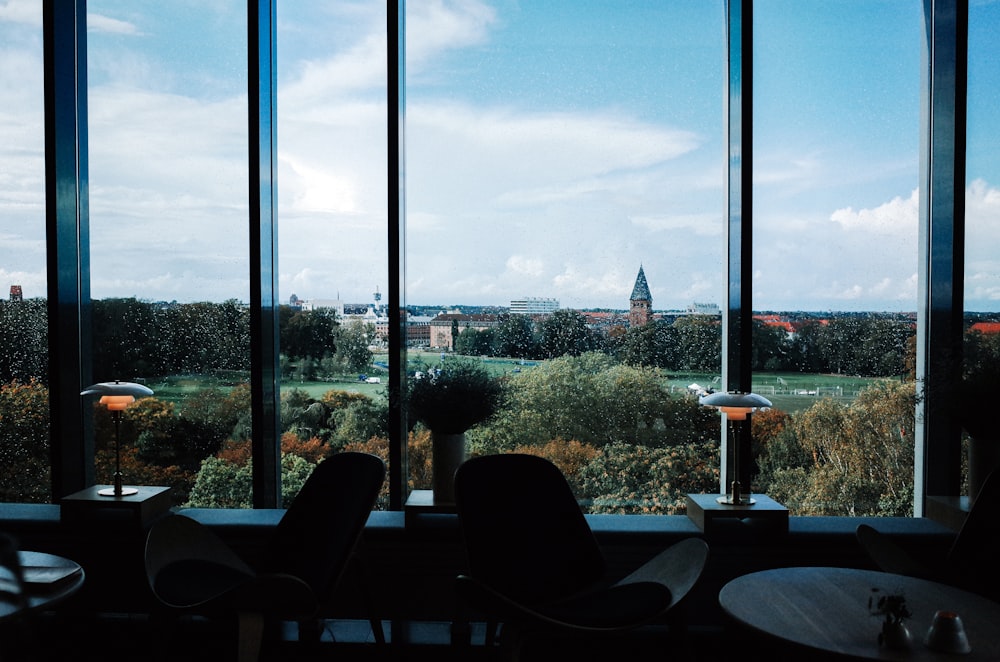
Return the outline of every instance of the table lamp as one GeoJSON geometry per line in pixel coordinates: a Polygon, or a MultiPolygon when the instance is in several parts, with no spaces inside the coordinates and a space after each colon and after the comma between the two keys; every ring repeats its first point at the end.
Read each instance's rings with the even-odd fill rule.
{"type": "Polygon", "coordinates": [[[120,425],[122,412],[134,401],[136,396],[148,396],[153,394],[152,390],[142,385],[134,383],[117,381],[98,383],[90,386],[81,392],[80,396],[91,395],[101,395],[99,403],[105,405],[111,413],[114,424],[115,468],[113,487],[99,490],[98,493],[102,496],[118,497],[137,494],[138,490],[134,488],[123,488],[120,467],[120,425]]]}
{"type": "MultiPolygon", "coordinates": [[[[750,414],[757,409],[771,406],[771,402],[758,394],[734,391],[713,393],[699,398],[699,403],[705,406],[715,407],[726,414],[727,422],[747,420],[750,414]]],[[[732,483],[730,493],[719,497],[717,501],[721,504],[742,506],[755,504],[755,500],[747,494],[743,494],[739,479],[740,473],[740,426],[728,426],[732,432],[734,447],[733,458],[734,462],[732,483]]]]}

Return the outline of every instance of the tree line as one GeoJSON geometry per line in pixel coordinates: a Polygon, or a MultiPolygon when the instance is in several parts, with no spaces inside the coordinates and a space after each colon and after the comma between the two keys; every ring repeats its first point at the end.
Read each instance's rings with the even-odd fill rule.
{"type": "MultiPolygon", "coordinates": [[[[91,356],[95,381],[162,377],[181,374],[234,374],[239,378],[250,370],[250,312],[248,307],[234,300],[217,303],[154,303],[131,298],[112,298],[93,301],[88,311],[92,332],[91,356]]],[[[374,328],[358,321],[341,322],[331,310],[304,311],[281,305],[279,309],[279,324],[282,377],[308,380],[365,370],[372,364],[372,354],[368,347],[374,339],[374,328]]],[[[20,301],[0,301],[0,382],[39,380],[46,384],[48,376],[48,336],[46,303],[43,298],[20,301]]]]}
{"type": "MultiPolygon", "coordinates": [[[[455,351],[460,354],[535,359],[549,359],[561,356],[577,356],[589,351],[603,352],[628,365],[661,368],[674,371],[718,371],[721,364],[722,326],[719,318],[702,315],[681,316],[671,320],[656,320],[638,328],[614,327],[605,332],[592,329],[581,312],[563,309],[536,321],[525,315],[500,315],[496,327],[484,329],[453,329],[455,351]]],[[[915,327],[912,322],[874,314],[806,320],[791,335],[780,326],[770,326],[754,318],[752,330],[752,369],[761,371],[848,374],[870,377],[892,377],[909,373],[912,361],[915,327]]]]}

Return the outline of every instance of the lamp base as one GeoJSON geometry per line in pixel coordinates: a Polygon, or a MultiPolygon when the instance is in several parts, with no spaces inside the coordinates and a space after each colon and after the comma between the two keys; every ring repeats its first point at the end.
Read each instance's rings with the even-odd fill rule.
{"type": "Polygon", "coordinates": [[[126,496],[130,496],[138,493],[138,489],[129,487],[122,487],[120,493],[116,493],[116,488],[111,487],[98,490],[98,495],[107,497],[126,496]]]}
{"type": "Polygon", "coordinates": [[[731,489],[729,494],[725,494],[717,498],[717,502],[722,505],[739,506],[747,506],[754,505],[756,502],[749,494],[742,491],[740,481],[734,480],[731,485],[731,489]]]}
{"type": "Polygon", "coordinates": [[[757,501],[750,496],[743,495],[735,499],[730,495],[722,495],[716,498],[717,503],[725,505],[742,506],[754,505],[757,501]]]}

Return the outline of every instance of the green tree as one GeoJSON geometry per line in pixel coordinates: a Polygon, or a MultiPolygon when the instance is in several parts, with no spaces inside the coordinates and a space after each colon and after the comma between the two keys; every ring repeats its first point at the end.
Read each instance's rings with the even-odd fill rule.
{"type": "MultiPolygon", "coordinates": [[[[252,460],[243,465],[210,456],[203,461],[185,507],[200,508],[252,508],[252,460]]],[[[294,454],[283,453],[281,457],[281,477],[282,507],[287,507],[311,474],[316,465],[294,454]]]]}
{"type": "Polygon", "coordinates": [[[540,358],[540,349],[534,333],[534,325],[530,317],[523,315],[512,315],[508,314],[501,317],[495,330],[493,354],[495,356],[529,359],[540,358]]]}
{"type": "Polygon", "coordinates": [[[754,319],[752,329],[752,369],[757,370],[765,370],[774,371],[788,369],[790,343],[784,328],[776,326],[769,326],[758,320],[754,319]]]}
{"type": "Polygon", "coordinates": [[[676,333],[677,345],[674,353],[678,362],[672,367],[683,370],[695,370],[718,371],[721,365],[721,323],[716,318],[704,315],[691,315],[678,318],[673,324],[676,333]]]}
{"type": "Polygon", "coordinates": [[[578,311],[565,309],[561,309],[548,316],[540,324],[540,343],[543,354],[546,358],[553,358],[567,355],[572,356],[578,356],[594,349],[597,343],[594,334],[587,325],[585,317],[578,311]]]}
{"type": "Polygon", "coordinates": [[[603,353],[591,352],[578,357],[566,356],[548,361],[509,379],[509,403],[488,427],[469,431],[468,436],[471,445],[483,452],[510,450],[520,446],[539,446],[558,438],[577,441],[599,447],[613,443],[640,443],[653,446],[662,446],[714,438],[718,433],[718,418],[691,399],[673,399],[664,387],[664,380],[656,370],[621,365],[603,353]]]}
{"type": "Polygon", "coordinates": [[[389,434],[388,427],[389,414],[388,409],[388,402],[384,399],[375,400],[368,397],[364,397],[332,412],[332,418],[335,423],[335,432],[330,443],[336,448],[343,448],[352,443],[362,442],[375,437],[388,438],[389,434]]]}
{"type": "Polygon", "coordinates": [[[0,383],[16,381],[26,383],[32,380],[37,380],[43,384],[47,382],[48,374],[48,338],[46,301],[42,299],[32,299],[19,301],[10,301],[0,300],[0,345],[3,349],[0,362],[0,383]]]}
{"type": "Polygon", "coordinates": [[[281,351],[292,359],[312,358],[319,359],[328,354],[336,353],[336,331],[337,325],[336,314],[333,310],[325,309],[319,309],[310,311],[301,311],[294,313],[280,332],[281,351]]]}
{"type": "Polygon", "coordinates": [[[356,372],[366,372],[372,367],[373,353],[369,348],[375,336],[375,330],[373,326],[360,320],[352,320],[346,325],[342,326],[337,330],[335,343],[337,359],[347,371],[356,372]]]}
{"type": "Polygon", "coordinates": [[[494,333],[492,329],[477,330],[473,328],[469,327],[460,332],[456,340],[454,349],[456,353],[468,356],[490,355],[493,353],[494,341],[494,333]]]}
{"type": "Polygon", "coordinates": [[[823,326],[819,321],[809,320],[799,327],[791,343],[790,359],[792,368],[797,371],[805,373],[819,373],[827,370],[829,366],[825,363],[822,345],[823,326]]]}
{"type": "Polygon", "coordinates": [[[657,320],[648,324],[629,328],[625,333],[619,354],[623,362],[630,365],[639,366],[669,368],[676,365],[677,330],[671,325],[661,320],[657,320]]]}

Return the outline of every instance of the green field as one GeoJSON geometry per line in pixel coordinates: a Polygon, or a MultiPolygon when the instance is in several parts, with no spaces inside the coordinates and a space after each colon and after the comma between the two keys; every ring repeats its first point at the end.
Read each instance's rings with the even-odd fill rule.
{"type": "MultiPolygon", "coordinates": [[[[851,402],[861,390],[878,380],[871,378],[817,374],[787,373],[754,373],[753,391],[769,399],[776,408],[792,413],[806,409],[823,397],[831,397],[844,402],[851,402]]],[[[373,398],[386,398],[389,371],[376,365],[366,375],[381,378],[381,383],[373,384],[361,381],[356,374],[337,379],[300,382],[286,381],[281,384],[282,392],[298,389],[317,399],[332,389],[364,394],[373,398]]],[[[198,375],[172,377],[148,383],[157,398],[182,405],[186,398],[200,389],[211,388],[228,391],[237,380],[198,375]]],[[[700,372],[667,373],[667,385],[673,393],[687,392],[687,387],[692,384],[719,389],[719,375],[700,372]]],[[[493,375],[509,375],[528,370],[541,362],[504,358],[480,357],[482,362],[493,375]]],[[[411,352],[407,354],[410,371],[421,367],[434,366],[441,362],[441,352],[411,352]]],[[[376,364],[387,362],[387,355],[375,355],[376,364]]]]}
{"type": "MultiPolygon", "coordinates": [[[[844,402],[851,402],[861,391],[879,379],[828,374],[784,373],[753,373],[752,390],[770,400],[775,408],[791,413],[806,409],[822,397],[831,397],[844,402]]],[[[704,387],[719,389],[718,375],[711,375],[704,373],[670,373],[668,377],[668,383],[674,390],[685,388],[690,384],[696,383],[704,387]]]]}

